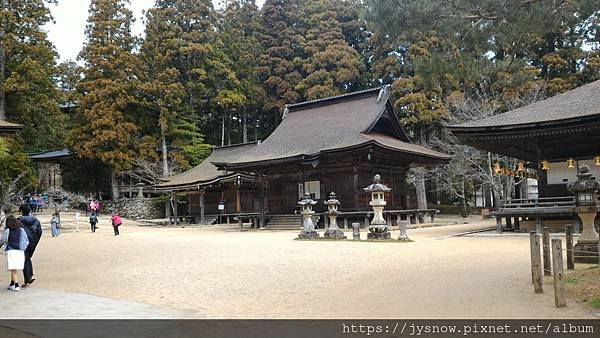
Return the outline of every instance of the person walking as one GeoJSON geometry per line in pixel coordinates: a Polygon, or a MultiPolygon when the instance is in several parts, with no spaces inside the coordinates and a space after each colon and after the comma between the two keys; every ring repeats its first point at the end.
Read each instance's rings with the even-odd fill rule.
{"type": "Polygon", "coordinates": [[[118,213],[115,212],[111,217],[111,220],[114,232],[114,236],[116,236],[120,235],[119,232],[119,227],[122,223],[121,219],[118,213]]]}
{"type": "Polygon", "coordinates": [[[51,225],[52,237],[56,237],[60,235],[60,220],[58,215],[56,214],[58,213],[54,213],[52,216],[51,221],[50,220],[51,225]]]}
{"type": "Polygon", "coordinates": [[[29,246],[29,241],[26,233],[18,219],[11,215],[6,218],[6,229],[4,230],[0,239],[0,247],[6,243],[5,249],[7,260],[7,270],[10,271],[10,275],[11,281],[8,289],[14,291],[20,291],[19,283],[18,270],[23,270],[25,261],[25,249],[29,246]]]}
{"type": "Polygon", "coordinates": [[[89,220],[91,227],[92,234],[93,232],[94,234],[96,230],[96,226],[98,222],[98,219],[95,213],[96,212],[92,212],[91,217],[90,215],[89,220]]]}
{"type": "Polygon", "coordinates": [[[29,242],[28,246],[25,251],[25,262],[23,270],[24,280],[24,287],[34,282],[33,275],[33,268],[31,259],[42,236],[42,228],[39,220],[35,217],[30,215],[31,210],[29,205],[25,204],[20,207],[22,216],[18,218],[22,225],[27,235],[29,242]]]}

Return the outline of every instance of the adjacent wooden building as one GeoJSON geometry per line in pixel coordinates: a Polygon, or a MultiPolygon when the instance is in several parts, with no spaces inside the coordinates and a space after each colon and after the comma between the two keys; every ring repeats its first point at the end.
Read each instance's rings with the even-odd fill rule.
{"type": "Polygon", "coordinates": [[[541,225],[541,215],[548,218],[565,217],[574,217],[572,194],[567,191],[566,184],[577,180],[576,176],[579,165],[588,164],[595,177],[600,178],[600,80],[518,109],[494,116],[449,127],[450,131],[463,142],[477,148],[523,160],[526,165],[537,169],[539,200],[517,198],[504,202],[500,209],[500,215],[529,217],[534,216],[538,218],[536,224],[541,225]]]}
{"type": "Polygon", "coordinates": [[[234,210],[238,213],[258,213],[262,223],[275,222],[275,215],[293,215],[298,212],[297,202],[306,191],[319,202],[315,207],[317,213],[325,211],[326,207],[323,202],[331,191],[335,191],[341,203],[340,211],[363,220],[371,210],[367,196],[362,189],[370,184],[374,175],[379,172],[385,184],[393,189],[387,198],[387,211],[414,209],[406,181],[407,170],[412,166],[429,166],[448,163],[450,156],[411,143],[400,123],[390,100],[388,89],[384,87],[286,106],[282,121],[269,137],[262,142],[255,144],[218,148],[201,164],[192,170],[173,177],[155,187],[163,191],[183,191],[190,197],[189,212],[193,214],[202,209],[207,213],[215,211],[214,206],[219,198],[224,200],[227,212],[234,210]]]}

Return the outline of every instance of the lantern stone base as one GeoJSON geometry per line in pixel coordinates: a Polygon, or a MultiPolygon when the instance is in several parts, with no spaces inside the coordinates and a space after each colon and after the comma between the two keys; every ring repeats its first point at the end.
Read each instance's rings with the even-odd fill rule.
{"type": "Polygon", "coordinates": [[[347,239],[347,238],[342,230],[338,229],[328,229],[324,234],[324,238],[333,239],[347,239]]]}
{"type": "Polygon", "coordinates": [[[306,231],[302,230],[298,237],[298,238],[303,239],[312,239],[319,238],[319,233],[316,231],[306,231]]]}
{"type": "Polygon", "coordinates": [[[391,238],[391,233],[386,231],[387,232],[369,232],[367,235],[367,239],[380,240],[390,240],[391,238]]]}
{"type": "Polygon", "coordinates": [[[594,243],[582,243],[578,242],[574,247],[574,261],[577,263],[586,263],[597,264],[599,261],[598,254],[599,256],[598,242],[594,243]]]}

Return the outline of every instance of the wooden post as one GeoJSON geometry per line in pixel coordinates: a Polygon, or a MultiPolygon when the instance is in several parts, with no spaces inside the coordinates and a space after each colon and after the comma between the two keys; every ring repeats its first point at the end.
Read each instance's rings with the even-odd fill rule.
{"type": "Polygon", "coordinates": [[[503,233],[502,232],[502,218],[498,215],[496,215],[496,232],[499,234],[503,233]]]}
{"type": "Polygon", "coordinates": [[[556,307],[562,307],[566,306],[566,301],[565,284],[563,270],[562,242],[560,238],[553,238],[552,241],[553,270],[554,272],[554,281],[555,303],[556,307]]]}
{"type": "Polygon", "coordinates": [[[574,262],[573,241],[573,233],[574,229],[573,225],[567,225],[566,228],[566,236],[567,258],[567,269],[570,270],[574,270],[574,262]]]}
{"type": "Polygon", "coordinates": [[[540,245],[540,235],[533,231],[530,234],[530,241],[531,259],[532,281],[534,285],[534,293],[543,293],[541,268],[540,245]]]}
{"type": "Polygon", "coordinates": [[[536,233],[538,233],[538,234],[542,232],[542,220],[540,215],[536,215],[535,218],[536,233]]]}
{"type": "Polygon", "coordinates": [[[520,230],[520,218],[521,217],[517,216],[515,217],[514,218],[514,227],[516,230],[520,230]]]}
{"type": "Polygon", "coordinates": [[[174,217],[174,224],[177,225],[178,223],[178,210],[177,195],[178,194],[174,193],[174,201],[173,205],[174,217]]]}
{"type": "Polygon", "coordinates": [[[544,276],[550,276],[551,274],[551,269],[550,246],[550,229],[547,227],[543,227],[542,230],[542,242],[543,262],[544,276]]]}
{"type": "Polygon", "coordinates": [[[507,228],[513,228],[512,219],[512,217],[508,216],[510,217],[506,217],[506,222],[507,228]]]}
{"type": "Polygon", "coordinates": [[[348,218],[346,217],[344,217],[343,220],[344,229],[347,230],[348,228],[348,218]]]}
{"type": "Polygon", "coordinates": [[[238,215],[238,224],[240,228],[240,231],[243,231],[243,221],[241,215],[238,215]]]}
{"type": "Polygon", "coordinates": [[[360,240],[360,223],[356,222],[357,223],[352,223],[353,233],[353,240],[360,240]]]}

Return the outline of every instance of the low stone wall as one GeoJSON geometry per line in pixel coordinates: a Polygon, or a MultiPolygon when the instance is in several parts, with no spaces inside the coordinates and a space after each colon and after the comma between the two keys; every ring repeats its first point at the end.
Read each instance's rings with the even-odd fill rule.
{"type": "Polygon", "coordinates": [[[111,200],[102,202],[102,212],[107,213],[117,212],[124,217],[134,219],[156,219],[165,217],[164,214],[164,203],[152,198],[123,198],[115,202],[111,200]]]}

